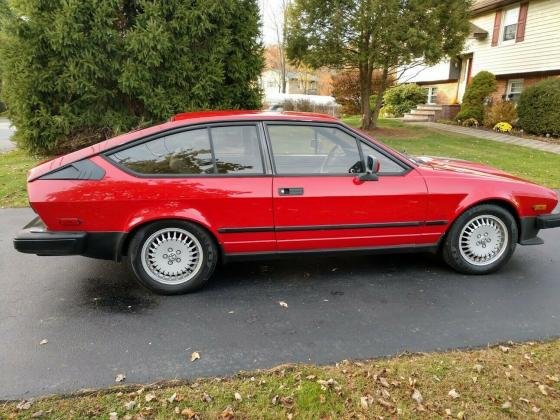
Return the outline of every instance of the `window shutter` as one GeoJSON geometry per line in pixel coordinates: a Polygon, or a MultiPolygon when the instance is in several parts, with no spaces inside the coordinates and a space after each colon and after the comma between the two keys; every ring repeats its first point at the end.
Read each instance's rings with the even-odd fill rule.
{"type": "Polygon", "coordinates": [[[491,44],[493,47],[498,45],[500,34],[500,30],[502,18],[502,10],[501,10],[496,11],[496,12],[493,31],[492,42],[491,44]]]}
{"type": "Polygon", "coordinates": [[[527,20],[528,10],[528,2],[525,2],[520,5],[518,24],[516,38],[516,42],[520,42],[524,41],[526,24],[527,20]]]}

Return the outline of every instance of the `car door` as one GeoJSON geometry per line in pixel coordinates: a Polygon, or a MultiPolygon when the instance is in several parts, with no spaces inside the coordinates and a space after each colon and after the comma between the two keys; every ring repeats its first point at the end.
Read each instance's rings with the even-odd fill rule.
{"type": "Polygon", "coordinates": [[[418,172],[387,152],[371,143],[367,144],[352,132],[339,125],[286,122],[268,122],[266,128],[275,173],[273,181],[273,202],[277,247],[279,251],[326,250],[354,248],[376,248],[414,246],[427,242],[423,237],[427,202],[427,189],[423,178],[418,172]],[[377,181],[360,181],[357,174],[364,172],[364,158],[368,155],[373,155],[382,163],[377,181]]]}

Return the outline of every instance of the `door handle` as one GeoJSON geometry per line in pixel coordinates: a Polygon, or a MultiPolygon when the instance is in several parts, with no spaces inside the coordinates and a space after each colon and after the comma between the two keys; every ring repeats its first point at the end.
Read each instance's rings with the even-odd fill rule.
{"type": "Polygon", "coordinates": [[[300,196],[304,194],[304,188],[300,187],[282,187],[284,188],[279,188],[278,193],[279,191],[279,195],[284,196],[300,196]]]}

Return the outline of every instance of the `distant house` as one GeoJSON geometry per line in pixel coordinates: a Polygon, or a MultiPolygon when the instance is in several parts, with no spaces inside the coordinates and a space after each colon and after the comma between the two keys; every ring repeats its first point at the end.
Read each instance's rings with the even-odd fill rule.
{"type": "MultiPolygon", "coordinates": [[[[288,71],[286,74],[286,93],[291,94],[295,94],[318,95],[318,77],[314,73],[294,71],[288,71]]],[[[281,93],[281,72],[278,70],[270,69],[263,72],[260,79],[262,89],[266,96],[281,93]]]]}
{"type": "Polygon", "coordinates": [[[493,95],[493,100],[516,100],[525,88],[545,78],[560,76],[560,0],[536,0],[524,1],[498,0],[475,0],[472,7],[471,32],[462,54],[455,59],[443,62],[431,67],[423,66],[407,70],[400,79],[401,82],[413,82],[426,87],[426,104],[447,105],[461,103],[466,87],[474,75],[483,70],[489,71],[496,75],[498,86],[493,95]]]}

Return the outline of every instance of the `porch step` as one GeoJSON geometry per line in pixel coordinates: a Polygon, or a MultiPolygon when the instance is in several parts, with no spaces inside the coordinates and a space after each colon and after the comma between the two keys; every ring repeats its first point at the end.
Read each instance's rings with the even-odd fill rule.
{"type": "Polygon", "coordinates": [[[423,115],[417,115],[410,113],[406,113],[408,114],[404,114],[404,116],[403,121],[408,122],[427,122],[434,121],[429,117],[431,116],[423,115]]]}
{"type": "Polygon", "coordinates": [[[441,105],[433,104],[421,104],[423,105],[418,105],[417,108],[418,110],[433,111],[440,111],[443,109],[441,105]]]}
{"type": "Polygon", "coordinates": [[[414,109],[412,110],[411,110],[410,114],[417,115],[435,116],[436,112],[436,110],[428,110],[418,109],[414,109]]]}

